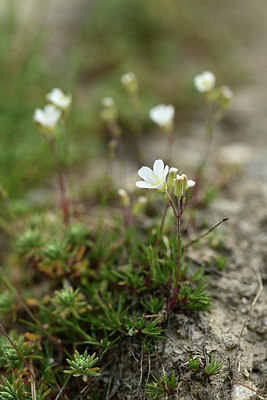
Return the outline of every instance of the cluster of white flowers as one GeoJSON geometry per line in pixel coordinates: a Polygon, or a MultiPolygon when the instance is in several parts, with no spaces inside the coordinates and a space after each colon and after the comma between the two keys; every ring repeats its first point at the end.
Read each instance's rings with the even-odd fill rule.
{"type": "Polygon", "coordinates": [[[47,105],[42,109],[39,108],[35,110],[34,115],[34,121],[42,128],[49,132],[53,132],[54,131],[59,120],[62,114],[62,112],[67,111],[70,106],[72,102],[72,97],[70,94],[66,95],[61,89],[56,88],[46,95],[46,99],[51,103],[47,105]]]}
{"type": "Polygon", "coordinates": [[[164,162],[160,159],[154,161],[153,167],[153,171],[151,168],[143,166],[138,172],[138,174],[144,181],[137,181],[136,184],[137,187],[147,189],[153,189],[157,190],[161,192],[167,192],[167,181],[166,179],[169,172],[177,175],[174,179],[175,187],[175,194],[177,197],[181,197],[185,190],[194,186],[195,182],[192,180],[188,180],[186,174],[178,175],[178,169],[172,167],[170,170],[168,165],[164,166],[164,162]]]}

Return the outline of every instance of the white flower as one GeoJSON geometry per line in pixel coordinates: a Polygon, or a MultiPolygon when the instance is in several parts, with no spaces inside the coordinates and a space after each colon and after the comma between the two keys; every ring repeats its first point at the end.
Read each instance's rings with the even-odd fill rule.
{"type": "Polygon", "coordinates": [[[35,110],[34,117],[34,121],[42,127],[50,131],[54,130],[59,120],[61,115],[61,111],[59,109],[52,105],[46,105],[43,110],[39,108],[35,110]]]}
{"type": "Polygon", "coordinates": [[[46,99],[52,103],[55,106],[61,109],[62,110],[67,110],[71,104],[72,102],[72,97],[70,94],[66,95],[61,89],[55,88],[51,91],[51,92],[46,95],[46,99]]]}
{"type": "Polygon", "coordinates": [[[175,186],[175,194],[178,198],[182,197],[183,194],[186,190],[195,186],[195,181],[191,180],[188,180],[186,175],[184,174],[180,175],[177,175],[175,179],[174,178],[175,186]]]}
{"type": "Polygon", "coordinates": [[[135,74],[133,72],[129,72],[122,75],[121,80],[121,81],[123,85],[127,85],[132,82],[136,80],[135,74]]]}
{"type": "Polygon", "coordinates": [[[160,104],[150,110],[149,115],[152,121],[154,122],[162,128],[165,129],[171,129],[172,127],[175,113],[175,109],[173,105],[168,105],[160,104]]]}
{"type": "Polygon", "coordinates": [[[207,71],[202,72],[204,73],[195,76],[194,79],[194,84],[196,89],[200,92],[207,92],[214,88],[215,83],[216,79],[215,75],[211,72],[207,71]]]}
{"type": "Polygon", "coordinates": [[[159,159],[154,162],[153,166],[153,170],[152,170],[148,167],[143,166],[140,170],[139,168],[138,175],[143,179],[145,180],[141,181],[136,181],[136,186],[140,188],[151,189],[155,189],[163,192],[166,191],[167,186],[166,183],[166,177],[168,173],[169,169],[169,166],[167,164],[164,169],[164,165],[163,160],[159,159]]]}

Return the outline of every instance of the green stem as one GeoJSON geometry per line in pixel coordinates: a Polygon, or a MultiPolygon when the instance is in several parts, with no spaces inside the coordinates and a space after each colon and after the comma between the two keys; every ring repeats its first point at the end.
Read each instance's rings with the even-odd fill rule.
{"type": "Polygon", "coordinates": [[[155,260],[158,253],[160,243],[162,236],[164,226],[168,209],[170,206],[170,204],[169,199],[168,201],[165,205],[165,208],[163,216],[161,223],[158,237],[154,248],[154,252],[153,254],[154,260],[155,260]]]}
{"type": "Polygon", "coordinates": [[[139,98],[137,94],[135,94],[131,96],[132,105],[134,110],[133,121],[133,129],[136,141],[136,142],[138,161],[140,167],[143,163],[143,156],[142,147],[141,134],[142,130],[140,114],[139,105],[139,98]]]}
{"type": "Polygon", "coordinates": [[[181,254],[181,215],[182,217],[181,208],[181,198],[178,198],[177,196],[177,207],[178,211],[177,222],[177,265],[176,276],[174,286],[174,290],[177,289],[180,276],[180,272],[181,254]]]}

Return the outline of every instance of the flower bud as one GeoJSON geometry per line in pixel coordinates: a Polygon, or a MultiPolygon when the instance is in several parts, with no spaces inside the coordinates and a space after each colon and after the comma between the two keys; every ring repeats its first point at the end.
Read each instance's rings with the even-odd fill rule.
{"type": "Polygon", "coordinates": [[[174,181],[176,177],[178,174],[178,169],[174,167],[171,167],[169,170],[169,172],[167,182],[169,192],[172,192],[174,189],[175,183],[174,181]]]}
{"type": "Polygon", "coordinates": [[[195,186],[195,182],[192,180],[188,180],[187,176],[184,174],[180,175],[177,175],[175,179],[174,178],[175,183],[175,187],[174,188],[176,197],[181,198],[186,190],[195,186]]]}
{"type": "Polygon", "coordinates": [[[127,207],[130,205],[130,199],[128,194],[125,189],[121,188],[118,189],[118,194],[121,205],[126,208],[127,207]]]}
{"type": "Polygon", "coordinates": [[[121,81],[122,83],[127,92],[131,95],[136,95],[138,91],[138,84],[137,79],[134,73],[133,72],[129,72],[123,75],[122,74],[121,81]]]}
{"type": "Polygon", "coordinates": [[[102,119],[106,122],[108,122],[116,120],[117,116],[117,110],[115,102],[113,98],[109,97],[106,97],[102,99],[102,106],[101,115],[102,119]]]}
{"type": "Polygon", "coordinates": [[[222,107],[223,111],[227,111],[229,108],[232,102],[234,94],[233,93],[229,88],[230,87],[225,86],[221,86],[220,91],[221,91],[222,101],[222,107]]]}
{"type": "Polygon", "coordinates": [[[175,183],[174,188],[175,197],[180,198],[184,195],[183,194],[187,187],[187,178],[185,174],[181,174],[183,175],[177,175],[175,179],[174,180],[175,183]]]}

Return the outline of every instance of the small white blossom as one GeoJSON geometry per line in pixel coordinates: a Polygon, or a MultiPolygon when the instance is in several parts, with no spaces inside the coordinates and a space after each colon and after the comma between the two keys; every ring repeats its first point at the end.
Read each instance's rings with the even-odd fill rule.
{"type": "Polygon", "coordinates": [[[46,105],[43,110],[39,108],[35,110],[34,117],[34,121],[42,127],[50,131],[54,130],[61,116],[61,112],[59,109],[52,105],[46,105]]]}
{"type": "Polygon", "coordinates": [[[194,79],[194,84],[196,89],[200,92],[207,92],[213,89],[215,85],[216,78],[214,74],[212,72],[208,71],[204,71],[203,73],[195,76],[194,79]]]}
{"type": "Polygon", "coordinates": [[[191,180],[188,180],[186,175],[184,174],[180,175],[177,175],[175,179],[174,178],[175,186],[175,194],[178,198],[182,197],[183,194],[186,190],[195,186],[195,181],[191,180]]]}
{"type": "Polygon", "coordinates": [[[162,128],[167,130],[172,128],[175,113],[175,109],[173,105],[168,105],[160,104],[150,110],[149,115],[152,121],[154,122],[162,128]]]}
{"type": "Polygon", "coordinates": [[[123,74],[121,78],[121,81],[123,85],[127,85],[132,82],[136,80],[135,74],[133,72],[130,72],[123,74]]]}
{"type": "Polygon", "coordinates": [[[46,95],[46,99],[52,103],[55,106],[62,110],[67,110],[71,104],[72,102],[72,97],[70,94],[66,95],[62,90],[58,88],[54,88],[51,92],[46,95]]]}
{"type": "Polygon", "coordinates": [[[164,162],[160,159],[154,161],[153,168],[153,170],[148,167],[143,166],[140,170],[139,168],[138,175],[144,180],[142,181],[138,181],[136,182],[136,186],[140,188],[151,189],[155,189],[162,192],[166,191],[167,187],[166,182],[166,178],[169,170],[169,166],[167,164],[164,168],[164,162]]]}

